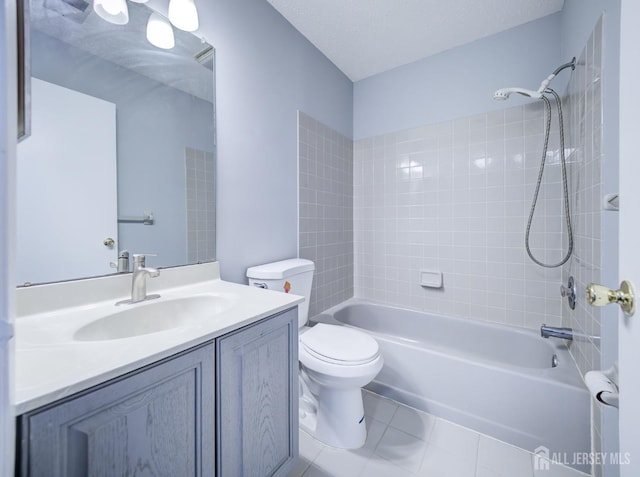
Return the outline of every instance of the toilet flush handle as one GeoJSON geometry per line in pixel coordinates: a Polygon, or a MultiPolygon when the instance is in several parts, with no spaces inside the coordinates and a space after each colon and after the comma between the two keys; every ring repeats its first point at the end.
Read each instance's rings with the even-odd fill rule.
{"type": "Polygon", "coordinates": [[[266,283],[262,282],[255,282],[252,284],[256,287],[264,289],[268,289],[268,287],[266,283]]]}

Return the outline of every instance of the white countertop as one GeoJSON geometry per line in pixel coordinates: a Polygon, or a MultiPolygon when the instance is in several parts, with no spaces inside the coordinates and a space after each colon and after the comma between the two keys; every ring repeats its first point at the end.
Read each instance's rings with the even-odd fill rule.
{"type": "MultiPolygon", "coordinates": [[[[304,301],[303,297],[226,282],[219,279],[219,269],[205,264],[206,270],[214,269],[214,278],[193,280],[189,285],[163,288],[156,284],[148,293],[160,293],[160,299],[133,305],[124,305],[130,307],[142,307],[149,303],[195,295],[216,295],[231,301],[232,305],[226,310],[192,321],[181,327],[133,337],[100,341],[75,341],[72,336],[78,329],[93,321],[116,311],[115,301],[128,298],[119,283],[115,288],[116,297],[110,296],[98,302],[80,303],[76,299],[72,307],[62,307],[60,288],[63,284],[55,284],[52,289],[21,292],[30,296],[18,298],[19,315],[22,302],[27,313],[19,316],[15,323],[15,359],[14,414],[19,415],[152,363],[294,306],[304,301]],[[47,294],[58,299],[52,311],[46,311],[46,306],[34,306],[34,300],[41,304],[41,298],[47,294]]],[[[180,271],[164,271],[169,277],[165,284],[180,282],[175,276],[180,271]]],[[[124,283],[131,279],[129,275],[112,277],[124,283]]],[[[102,286],[110,277],[99,279],[102,286]]],[[[69,282],[72,287],[74,283],[87,287],[86,283],[69,282]]]]}

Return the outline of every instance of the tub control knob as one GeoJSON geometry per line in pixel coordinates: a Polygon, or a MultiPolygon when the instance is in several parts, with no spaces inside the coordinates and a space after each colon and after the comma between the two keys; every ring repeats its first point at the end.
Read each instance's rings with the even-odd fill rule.
{"type": "Polygon", "coordinates": [[[632,316],[635,311],[634,291],[631,283],[625,280],[621,282],[619,290],[612,290],[599,284],[591,283],[587,286],[586,292],[587,302],[593,306],[604,306],[613,303],[619,304],[626,316],[632,316]]]}
{"type": "Polygon", "coordinates": [[[574,310],[576,306],[576,290],[574,278],[573,276],[570,276],[568,280],[568,284],[565,288],[564,284],[560,286],[560,292],[562,297],[566,297],[568,301],[570,309],[574,310]]]}

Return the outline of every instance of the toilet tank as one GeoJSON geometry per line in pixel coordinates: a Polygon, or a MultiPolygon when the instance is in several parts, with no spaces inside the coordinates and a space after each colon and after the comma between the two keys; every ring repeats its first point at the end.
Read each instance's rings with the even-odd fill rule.
{"type": "Polygon", "coordinates": [[[298,305],[298,320],[299,328],[305,325],[308,319],[308,315],[313,275],[315,267],[312,261],[304,259],[295,258],[251,267],[247,269],[247,276],[249,280],[249,285],[272,290],[299,295],[305,297],[305,301],[298,305]]]}

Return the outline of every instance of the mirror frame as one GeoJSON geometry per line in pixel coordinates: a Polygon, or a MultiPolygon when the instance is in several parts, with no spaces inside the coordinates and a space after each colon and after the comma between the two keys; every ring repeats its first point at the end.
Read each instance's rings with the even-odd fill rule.
{"type": "Polygon", "coordinates": [[[17,110],[18,132],[18,142],[30,136],[31,132],[31,117],[30,113],[31,105],[31,82],[30,59],[30,35],[29,12],[29,0],[16,0],[17,34],[17,110]]]}

